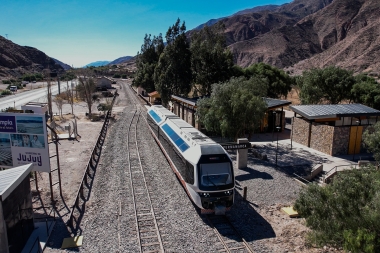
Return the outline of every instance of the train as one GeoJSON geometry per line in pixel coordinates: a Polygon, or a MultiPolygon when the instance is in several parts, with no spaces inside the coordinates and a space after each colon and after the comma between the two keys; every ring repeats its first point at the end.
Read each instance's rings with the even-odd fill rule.
{"type": "Polygon", "coordinates": [[[194,204],[199,207],[202,213],[213,213],[217,215],[224,215],[226,211],[230,210],[234,202],[234,197],[235,181],[232,161],[230,157],[223,147],[161,105],[153,105],[148,108],[147,115],[147,121],[153,136],[167,157],[175,174],[176,174],[187,194],[194,204]]]}

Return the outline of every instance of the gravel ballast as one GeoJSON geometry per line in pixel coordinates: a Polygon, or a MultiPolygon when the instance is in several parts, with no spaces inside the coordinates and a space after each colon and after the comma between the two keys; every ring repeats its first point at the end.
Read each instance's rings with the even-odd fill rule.
{"type": "MultiPolygon", "coordinates": [[[[82,252],[139,252],[134,209],[132,198],[126,146],[128,126],[136,109],[131,96],[135,96],[127,81],[117,81],[121,88],[115,107],[119,108],[116,113],[115,120],[111,122],[102,150],[101,157],[92,182],[90,197],[87,202],[77,235],[83,235],[83,246],[75,250],[82,252]]],[[[247,168],[238,170],[236,164],[236,155],[232,152],[236,182],[235,203],[228,215],[230,220],[255,252],[326,252],[322,249],[306,248],[304,238],[307,231],[302,219],[291,219],[281,212],[279,208],[292,204],[300,190],[301,186],[285,173],[275,167],[273,163],[249,157],[247,168]],[[248,189],[247,200],[243,200],[243,187],[248,189]]],[[[166,159],[149,131],[146,121],[142,119],[139,123],[137,134],[139,149],[147,185],[152,202],[165,252],[217,252],[223,248],[217,237],[207,222],[205,217],[191,201],[170,167],[166,159]]],[[[63,223],[66,217],[62,221],[58,222],[44,252],[72,251],[72,249],[59,249],[63,237],[73,236],[63,223]]]]}

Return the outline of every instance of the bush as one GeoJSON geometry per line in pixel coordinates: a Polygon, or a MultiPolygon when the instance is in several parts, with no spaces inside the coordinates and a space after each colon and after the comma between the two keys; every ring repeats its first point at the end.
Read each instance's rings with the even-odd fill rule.
{"type": "Polygon", "coordinates": [[[9,80],[2,80],[2,83],[5,84],[11,84],[11,81],[9,80]]]}
{"type": "Polygon", "coordinates": [[[115,74],[114,73],[113,78],[121,78],[121,75],[119,74],[115,74]]]}
{"type": "Polygon", "coordinates": [[[125,78],[126,80],[127,76],[126,74],[122,74],[121,76],[124,80],[125,78]]]}
{"type": "Polygon", "coordinates": [[[380,219],[380,171],[373,167],[357,170],[353,169],[348,171],[342,172],[335,176],[333,183],[323,188],[313,184],[302,191],[295,203],[294,208],[300,215],[306,219],[306,225],[312,229],[312,231],[308,238],[311,243],[319,246],[330,245],[337,247],[341,247],[352,252],[380,252],[380,219]]]}
{"type": "Polygon", "coordinates": [[[6,89],[7,90],[3,90],[1,93],[1,95],[11,95],[12,93],[10,90],[6,89]]]}

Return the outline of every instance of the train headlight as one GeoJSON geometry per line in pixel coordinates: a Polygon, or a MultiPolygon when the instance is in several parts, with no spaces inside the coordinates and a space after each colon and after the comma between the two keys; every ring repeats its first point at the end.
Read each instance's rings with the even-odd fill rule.
{"type": "Polygon", "coordinates": [[[232,195],[233,191],[234,190],[230,190],[223,192],[226,194],[224,195],[230,196],[228,195],[232,195]]]}
{"type": "Polygon", "coordinates": [[[201,193],[198,194],[202,197],[206,197],[206,198],[210,197],[210,194],[205,192],[201,193]]]}

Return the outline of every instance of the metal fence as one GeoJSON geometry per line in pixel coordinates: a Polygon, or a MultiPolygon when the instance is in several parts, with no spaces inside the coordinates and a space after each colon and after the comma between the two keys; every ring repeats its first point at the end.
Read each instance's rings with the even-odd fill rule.
{"type": "MultiPolygon", "coordinates": [[[[84,189],[88,184],[88,177],[91,177],[90,172],[91,169],[96,167],[98,161],[100,156],[100,152],[106,136],[109,121],[112,111],[113,106],[118,95],[116,91],[112,100],[110,109],[108,110],[101,130],[98,136],[95,146],[92,151],[91,155],[87,164],[78,190],[76,196],[69,218],[68,225],[74,228],[74,218],[75,209],[82,213],[83,208],[79,206],[80,198],[84,198],[84,189]]],[[[85,200],[83,204],[86,202],[85,200]]]]}

